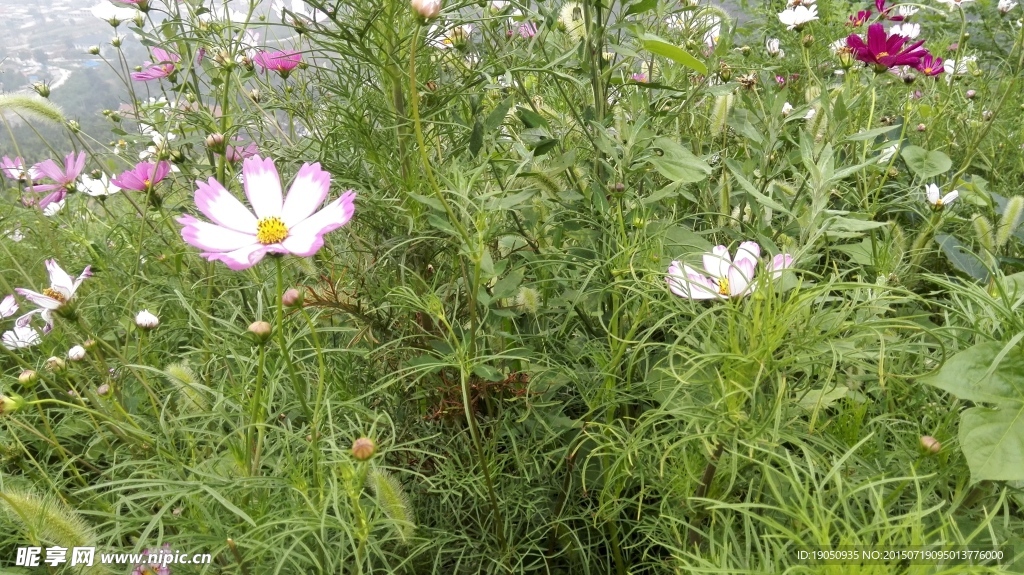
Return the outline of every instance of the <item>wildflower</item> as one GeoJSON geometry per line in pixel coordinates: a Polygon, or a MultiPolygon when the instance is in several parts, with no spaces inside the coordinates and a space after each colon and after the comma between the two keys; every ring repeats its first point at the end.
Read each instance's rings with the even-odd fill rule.
{"type": "Polygon", "coordinates": [[[872,14],[872,10],[860,10],[857,14],[849,16],[846,26],[851,27],[858,28],[864,25],[870,18],[872,14]]]}
{"type": "Polygon", "coordinates": [[[23,406],[25,402],[23,398],[15,394],[11,394],[10,396],[0,394],[0,416],[10,414],[15,412],[23,406]]]}
{"type": "Polygon", "coordinates": [[[888,32],[892,35],[898,35],[908,39],[915,39],[920,35],[921,29],[920,24],[907,23],[903,23],[892,26],[888,32]]]}
{"type": "Polygon", "coordinates": [[[161,181],[165,178],[170,171],[170,164],[165,161],[160,161],[154,164],[148,161],[139,162],[133,169],[121,173],[118,177],[113,179],[112,183],[125,190],[142,191],[150,191],[161,181]]]}
{"type": "Polygon", "coordinates": [[[201,255],[211,261],[222,261],[232,270],[244,270],[254,265],[268,253],[291,254],[303,257],[310,257],[323,246],[323,235],[348,223],[354,212],[355,191],[349,190],[314,214],[328,194],[331,181],[330,175],[321,169],[319,163],[302,165],[283,203],[280,179],[273,160],[255,156],[244,161],[242,173],[246,196],[254,209],[255,215],[213,178],[206,183],[198,182],[195,198],[198,209],[215,223],[204,222],[188,215],[180,217],[177,221],[184,226],[181,233],[184,241],[204,251],[201,255]]]}
{"type": "Polygon", "coordinates": [[[898,12],[892,13],[893,6],[885,8],[886,0],[875,0],[875,7],[879,12],[881,17],[893,21],[902,21],[905,17],[898,12]]]}
{"type": "Polygon", "coordinates": [[[1006,14],[1011,10],[1019,4],[1015,1],[1011,0],[999,0],[997,7],[998,11],[1002,14],[1006,14]]]}
{"type": "Polygon", "coordinates": [[[941,4],[948,5],[951,11],[957,8],[962,8],[965,3],[973,1],[974,0],[936,0],[941,4]]]}
{"type": "Polygon", "coordinates": [[[296,51],[262,51],[253,56],[253,62],[265,71],[270,70],[276,71],[283,78],[287,78],[290,73],[301,63],[302,59],[301,53],[296,51]]]}
{"type": "Polygon", "coordinates": [[[802,5],[795,8],[789,8],[778,14],[779,21],[786,25],[788,30],[801,29],[807,23],[814,20],[818,20],[817,7],[812,5],[810,8],[802,5]]]}
{"type": "Polygon", "coordinates": [[[972,66],[978,57],[971,55],[969,56],[964,56],[958,60],[948,59],[943,62],[943,70],[951,76],[966,75],[969,71],[971,64],[972,66]]]}
{"type": "Polygon", "coordinates": [[[40,200],[38,204],[40,208],[46,208],[50,203],[62,201],[67,193],[75,191],[76,187],[75,182],[84,168],[86,157],[85,151],[77,155],[73,152],[66,155],[63,169],[51,158],[33,166],[42,176],[54,182],[50,184],[35,185],[30,188],[32,192],[44,192],[49,191],[52,192],[40,200]]]}
{"type": "Polygon", "coordinates": [[[101,2],[89,10],[98,19],[108,22],[111,26],[115,27],[119,26],[121,22],[133,20],[138,12],[135,7],[119,7],[107,2],[101,2]]]}
{"type": "Polygon", "coordinates": [[[135,317],[135,322],[138,327],[144,330],[152,330],[159,326],[159,318],[147,310],[141,310],[135,317]]]}
{"type": "MultiPolygon", "coordinates": [[[[737,250],[735,259],[731,259],[727,247],[723,245],[715,246],[711,252],[703,255],[703,264],[708,276],[699,273],[687,265],[673,261],[669,268],[666,280],[671,291],[678,296],[689,299],[725,299],[747,295],[755,289],[754,278],[760,255],[760,247],[756,242],[748,241],[741,244],[737,250]]],[[[778,254],[766,267],[766,271],[773,280],[779,278],[784,270],[792,265],[792,257],[787,254],[778,254]]]]}
{"type": "Polygon", "coordinates": [[[256,321],[249,324],[247,331],[255,337],[258,342],[262,343],[268,340],[272,333],[273,329],[270,323],[265,321],[256,321]]]}
{"type": "Polygon", "coordinates": [[[874,65],[877,73],[902,65],[917,66],[923,55],[927,53],[921,46],[923,41],[917,42],[909,46],[905,46],[907,39],[898,35],[887,35],[881,22],[868,26],[867,43],[858,35],[852,33],[847,39],[847,44],[852,49],[857,60],[874,65]]]}
{"type": "Polygon", "coordinates": [[[131,73],[131,79],[138,81],[147,81],[156,80],[167,77],[175,72],[175,65],[181,59],[178,55],[167,51],[159,47],[153,47],[152,50],[154,60],[150,62],[146,62],[143,70],[131,73]]]}
{"type": "Polygon", "coordinates": [[[375,445],[373,441],[366,437],[359,437],[353,444],[351,451],[353,457],[359,461],[366,461],[375,454],[375,445]]]}
{"type": "Polygon", "coordinates": [[[50,203],[43,209],[43,215],[46,217],[52,217],[59,213],[65,206],[66,202],[63,198],[59,201],[50,203]]]}
{"type": "Polygon", "coordinates": [[[25,325],[15,325],[12,330],[5,331],[0,338],[5,348],[11,350],[28,347],[36,345],[42,340],[39,331],[27,324],[25,325]]]}
{"type": "MultiPolygon", "coordinates": [[[[515,29],[515,33],[511,30],[509,31],[510,35],[518,35],[519,37],[528,39],[533,37],[538,33],[538,28],[536,24],[532,22],[521,22],[515,29]]],[[[515,25],[514,21],[510,21],[514,27],[515,25]]]]}
{"type": "Polygon", "coordinates": [[[586,36],[586,26],[584,20],[584,14],[582,5],[578,2],[566,2],[560,10],[558,20],[559,27],[565,31],[569,36],[578,41],[586,36]]]}
{"type": "Polygon", "coordinates": [[[86,351],[84,347],[80,345],[76,345],[69,350],[67,355],[69,360],[76,362],[83,360],[86,356],[86,351]]]}
{"type": "Polygon", "coordinates": [[[79,287],[85,279],[91,277],[91,266],[87,266],[77,279],[72,279],[57,263],[53,258],[45,262],[51,285],[40,293],[28,289],[16,288],[15,291],[40,308],[21,318],[26,319],[31,313],[40,313],[48,326],[52,326],[52,313],[61,311],[69,305],[79,287]]]}
{"type": "Polygon", "coordinates": [[[24,233],[22,232],[20,228],[16,228],[13,230],[9,230],[3,233],[4,237],[5,237],[16,243],[21,242],[25,237],[24,233]]]}
{"type": "Polygon", "coordinates": [[[921,59],[915,69],[927,76],[935,76],[942,73],[944,70],[943,59],[934,57],[931,53],[926,53],[921,59]]]}
{"type": "Polygon", "coordinates": [[[897,6],[897,12],[900,17],[906,18],[915,14],[919,11],[918,7],[908,4],[901,4],[897,6]]]}
{"type": "Polygon", "coordinates": [[[412,10],[425,19],[431,19],[436,18],[440,14],[442,7],[442,0],[411,0],[412,10]]]}
{"type": "Polygon", "coordinates": [[[940,188],[934,184],[928,184],[926,187],[926,197],[928,202],[937,210],[941,209],[956,200],[959,194],[958,190],[953,190],[943,196],[940,197],[940,188]]]}
{"type": "Polygon", "coordinates": [[[770,57],[782,59],[785,55],[785,53],[780,47],[780,43],[779,39],[775,38],[768,38],[766,41],[766,51],[770,57]]]}
{"type": "MultiPolygon", "coordinates": [[[[254,156],[259,153],[259,147],[253,142],[242,145],[227,145],[225,151],[225,157],[229,162],[236,163],[250,157],[254,156]]],[[[235,141],[241,142],[242,138],[238,137],[234,137],[235,141]]]]}
{"type": "Polygon", "coordinates": [[[794,108],[789,102],[785,102],[781,110],[781,114],[785,117],[787,117],[793,112],[794,108]]]}
{"type": "Polygon", "coordinates": [[[638,83],[647,83],[648,79],[646,75],[642,73],[633,73],[631,76],[631,80],[638,83]]]}
{"type": "Polygon", "coordinates": [[[887,147],[882,150],[879,155],[877,161],[878,164],[888,164],[895,155],[899,148],[899,144],[894,144],[887,147]]]}
{"type": "Polygon", "coordinates": [[[118,192],[122,189],[116,185],[112,184],[106,174],[100,174],[100,177],[94,179],[87,175],[82,175],[81,179],[82,187],[82,191],[91,196],[96,197],[104,197],[118,192]]]}
{"type": "Polygon", "coordinates": [[[428,32],[428,43],[436,49],[446,50],[452,47],[459,49],[465,48],[473,29],[471,25],[467,24],[456,26],[448,30],[444,30],[437,24],[431,26],[428,32]]]}
{"type": "MultiPolygon", "coordinates": [[[[171,575],[171,569],[167,565],[160,563],[141,563],[136,565],[130,575],[171,575]]],[[[172,555],[170,544],[164,544],[161,548],[155,549],[144,549],[141,556],[147,558],[172,555]]]]}
{"type": "Polygon", "coordinates": [[[21,157],[16,157],[12,160],[7,156],[3,156],[0,160],[0,172],[8,178],[16,180],[21,183],[26,183],[30,181],[39,179],[42,175],[35,166],[27,167],[21,157]]]}
{"type": "Polygon", "coordinates": [[[123,6],[121,7],[128,6],[136,8],[140,11],[145,12],[149,10],[149,0],[110,0],[113,4],[123,6]]]}

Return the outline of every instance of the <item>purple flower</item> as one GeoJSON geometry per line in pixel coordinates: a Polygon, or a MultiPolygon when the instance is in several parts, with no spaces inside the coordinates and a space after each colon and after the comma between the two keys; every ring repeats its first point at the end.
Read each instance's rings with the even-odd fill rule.
{"type": "Polygon", "coordinates": [[[537,34],[538,28],[536,24],[532,22],[523,22],[518,25],[515,33],[522,38],[532,38],[537,34]]]}
{"type": "Polygon", "coordinates": [[[142,554],[146,562],[142,563],[136,565],[130,575],[171,575],[171,569],[161,561],[162,557],[172,556],[170,544],[165,544],[157,549],[143,549],[142,554]],[[150,559],[156,559],[157,561],[149,563],[150,559]]]}
{"type": "Polygon", "coordinates": [[[267,254],[291,254],[303,257],[313,256],[323,245],[325,234],[346,224],[353,217],[355,192],[350,190],[317,211],[329,193],[331,178],[317,163],[302,165],[286,196],[282,197],[281,181],[273,160],[255,156],[244,161],[242,170],[245,193],[256,215],[225,189],[223,185],[211,177],[207,182],[197,181],[195,200],[198,209],[214,223],[206,222],[189,215],[179,217],[177,221],[184,226],[180,234],[185,242],[202,250],[201,256],[211,261],[221,261],[234,271],[244,270],[256,264],[267,254]]]}
{"type": "MultiPolygon", "coordinates": [[[[225,150],[225,157],[230,162],[235,163],[254,156],[259,153],[259,147],[253,142],[247,143],[249,144],[228,145],[225,150]]],[[[235,137],[234,140],[239,142],[243,139],[239,137],[235,137]]]]}
{"type": "Polygon", "coordinates": [[[889,20],[894,21],[904,21],[904,16],[898,13],[894,15],[887,14],[896,6],[890,6],[889,8],[885,8],[886,0],[875,0],[875,5],[881,16],[889,20]]]}
{"type": "Polygon", "coordinates": [[[881,23],[874,23],[868,27],[866,44],[859,35],[851,34],[847,39],[847,45],[852,49],[857,60],[874,65],[877,72],[882,72],[895,67],[904,65],[916,67],[927,51],[920,47],[924,41],[919,41],[905,47],[907,39],[897,34],[888,35],[881,23]]]}
{"type": "Polygon", "coordinates": [[[286,78],[302,61],[301,53],[296,51],[262,51],[253,56],[253,62],[264,70],[272,70],[278,72],[282,78],[286,78]]]}
{"type": "Polygon", "coordinates": [[[0,160],[0,172],[8,178],[16,180],[22,183],[32,180],[39,179],[41,175],[35,167],[26,167],[25,163],[21,157],[17,157],[12,160],[7,156],[3,156],[0,160]]]}
{"type": "Polygon", "coordinates": [[[153,47],[152,50],[154,61],[150,62],[146,62],[146,66],[142,71],[131,73],[131,79],[138,81],[147,81],[156,80],[170,76],[175,70],[175,63],[180,61],[180,56],[158,47],[153,47]]]}
{"type": "Polygon", "coordinates": [[[866,23],[870,18],[872,14],[872,10],[863,10],[854,15],[849,16],[848,20],[846,25],[850,27],[858,28],[866,23]]]}
{"type": "Polygon", "coordinates": [[[940,74],[944,71],[943,59],[935,57],[931,54],[926,52],[922,57],[916,68],[918,71],[927,76],[936,76],[940,74]]]}
{"type": "Polygon", "coordinates": [[[124,190],[145,191],[152,190],[154,186],[164,179],[170,171],[170,164],[165,161],[160,161],[155,164],[148,161],[139,162],[133,169],[124,172],[110,182],[124,190]]]}
{"type": "Polygon", "coordinates": [[[49,204],[63,200],[68,193],[75,190],[75,181],[84,169],[86,158],[85,152],[81,152],[77,156],[72,152],[66,156],[63,168],[51,158],[35,165],[34,169],[44,177],[53,181],[53,183],[47,184],[35,185],[30,188],[32,192],[52,192],[37,202],[40,208],[46,208],[49,204]]]}

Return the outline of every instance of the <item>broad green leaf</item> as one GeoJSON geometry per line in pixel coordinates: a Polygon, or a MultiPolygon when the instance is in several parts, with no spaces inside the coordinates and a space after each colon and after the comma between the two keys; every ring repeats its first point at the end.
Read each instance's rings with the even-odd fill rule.
{"type": "Polygon", "coordinates": [[[517,115],[527,128],[543,128],[546,130],[550,130],[547,120],[540,115],[528,108],[520,105],[517,109],[517,115]]]}
{"type": "Polygon", "coordinates": [[[901,154],[908,167],[918,178],[927,179],[945,173],[952,167],[952,162],[948,156],[940,151],[929,151],[919,146],[907,146],[902,149],[901,154]]]}
{"type": "Polygon", "coordinates": [[[517,291],[524,277],[524,273],[522,269],[516,269],[501,279],[497,281],[492,290],[493,299],[504,298],[508,298],[514,295],[517,291]]]}
{"type": "Polygon", "coordinates": [[[982,407],[973,407],[962,412],[959,432],[960,444],[971,472],[971,484],[984,480],[997,481],[1015,481],[1024,480],[1024,408],[1010,409],[1005,408],[997,409],[982,407]]]}
{"type": "Polygon", "coordinates": [[[662,151],[662,156],[653,156],[649,161],[659,173],[674,182],[692,183],[702,181],[711,173],[712,169],[708,164],[693,154],[690,150],[668,138],[662,137],[655,139],[653,145],[662,151]]]}
{"type": "Polygon", "coordinates": [[[501,126],[512,104],[512,97],[508,97],[499,103],[484,120],[483,127],[486,133],[492,131],[501,126]]]}
{"type": "Polygon", "coordinates": [[[947,234],[936,234],[935,239],[940,248],[950,261],[954,267],[976,279],[982,281],[987,280],[989,274],[987,268],[983,265],[981,260],[969,250],[956,238],[947,234]]]}
{"type": "Polygon", "coordinates": [[[998,342],[988,342],[971,347],[958,353],[946,361],[935,374],[922,378],[923,382],[947,391],[961,399],[976,402],[992,403],[1019,409],[1024,406],[1024,353],[1018,348],[1011,348],[1004,354],[1005,344],[998,342]]]}
{"type": "Polygon", "coordinates": [[[648,34],[643,34],[641,38],[643,48],[652,53],[666,57],[703,75],[707,75],[708,71],[705,64],[684,50],[656,36],[648,34]]]}
{"type": "Polygon", "coordinates": [[[737,183],[760,204],[778,212],[788,215],[792,215],[790,211],[778,201],[758,191],[754,185],[742,175],[742,165],[735,161],[730,159],[725,162],[737,183]]]}
{"type": "Polygon", "coordinates": [[[847,395],[849,389],[845,386],[840,385],[828,390],[820,389],[810,390],[798,401],[798,405],[803,408],[810,411],[826,408],[830,406],[847,395]]]}
{"type": "Polygon", "coordinates": [[[483,131],[483,126],[479,120],[475,120],[469,143],[469,151],[472,156],[476,156],[482,147],[484,130],[483,131]]]}
{"type": "Polygon", "coordinates": [[[640,0],[633,3],[628,7],[623,16],[628,16],[634,14],[640,14],[654,9],[657,5],[657,0],[640,0]]]}

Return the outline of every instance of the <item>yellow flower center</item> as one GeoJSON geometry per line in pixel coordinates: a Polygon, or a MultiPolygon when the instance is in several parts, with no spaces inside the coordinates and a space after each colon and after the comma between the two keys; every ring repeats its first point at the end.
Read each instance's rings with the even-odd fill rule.
{"type": "Polygon", "coordinates": [[[936,200],[934,204],[936,208],[940,208],[943,206],[943,202],[941,198],[936,199],[936,200]]]}
{"type": "Polygon", "coordinates": [[[152,185],[152,183],[150,179],[145,179],[143,182],[144,185],[146,189],[149,189],[152,185]]]}
{"type": "Polygon", "coordinates": [[[257,240],[262,244],[266,245],[278,243],[288,237],[288,230],[283,221],[278,216],[272,216],[259,219],[257,222],[257,240]]]}
{"type": "Polygon", "coordinates": [[[726,296],[730,295],[730,289],[729,280],[726,278],[720,278],[718,281],[718,293],[721,295],[726,296]]]}
{"type": "Polygon", "coordinates": [[[66,303],[66,299],[63,293],[59,291],[52,288],[45,288],[42,293],[43,295],[58,301],[61,303],[66,303]]]}
{"type": "Polygon", "coordinates": [[[883,51],[878,54],[877,53],[877,58],[883,58],[888,56],[889,55],[888,52],[884,51],[883,51]]]}

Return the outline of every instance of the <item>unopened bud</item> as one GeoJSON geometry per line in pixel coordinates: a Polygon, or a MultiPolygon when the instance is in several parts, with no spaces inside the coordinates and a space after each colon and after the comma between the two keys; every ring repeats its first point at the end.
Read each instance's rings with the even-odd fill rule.
{"type": "Polygon", "coordinates": [[[752,50],[750,46],[746,45],[739,47],[739,49],[740,53],[745,57],[749,56],[751,54],[752,50]]]}
{"type": "Polygon", "coordinates": [[[919,123],[916,127],[917,132],[922,132],[926,131],[926,125],[923,123],[919,123]]]}
{"type": "Polygon", "coordinates": [[[431,19],[435,18],[440,14],[442,6],[441,0],[411,0],[411,6],[414,12],[415,12],[424,19],[431,19]]]}
{"type": "Polygon", "coordinates": [[[732,73],[731,69],[726,62],[722,61],[720,65],[719,74],[720,79],[724,82],[728,82],[732,77],[732,73]]]}
{"type": "Polygon", "coordinates": [[[101,397],[109,395],[110,391],[110,384],[103,384],[96,388],[96,394],[101,397]]]}
{"type": "Polygon", "coordinates": [[[206,136],[205,143],[207,148],[216,153],[222,153],[225,149],[225,139],[223,134],[219,133],[213,133],[206,136]]]}
{"type": "Polygon", "coordinates": [[[86,356],[86,351],[84,347],[80,345],[76,345],[69,350],[67,355],[69,360],[76,362],[83,360],[86,356]]]}
{"type": "Polygon", "coordinates": [[[159,326],[159,318],[147,310],[142,310],[135,316],[135,322],[138,327],[144,330],[152,330],[159,326]]]}
{"type": "Polygon", "coordinates": [[[259,103],[261,100],[261,94],[259,88],[253,88],[249,93],[249,98],[255,103],[259,103]]]}
{"type": "Polygon", "coordinates": [[[813,35],[809,34],[805,34],[802,39],[802,45],[805,47],[811,47],[814,43],[815,39],[813,35]]]}
{"type": "Polygon", "coordinates": [[[920,440],[920,444],[923,450],[928,453],[934,454],[938,453],[941,449],[942,445],[937,439],[931,436],[921,436],[920,440]]]}
{"type": "Polygon", "coordinates": [[[55,373],[61,373],[66,369],[66,365],[65,361],[61,358],[53,356],[46,360],[44,364],[44,368],[48,371],[55,373]]]}
{"type": "Polygon", "coordinates": [[[972,89],[966,91],[965,96],[968,99],[974,99],[976,96],[976,91],[972,89]]]}
{"type": "Polygon", "coordinates": [[[841,66],[845,69],[849,69],[854,63],[854,54],[852,48],[845,46],[841,46],[836,53],[841,66]]]}
{"type": "Polygon", "coordinates": [[[249,324],[248,331],[261,343],[266,342],[269,338],[273,329],[270,323],[263,321],[257,321],[249,324]]]}
{"type": "Polygon", "coordinates": [[[982,112],[982,116],[983,120],[987,121],[991,121],[994,117],[994,112],[993,112],[989,110],[985,110],[982,112]]]}
{"type": "Polygon", "coordinates": [[[366,461],[375,454],[375,445],[373,441],[366,437],[362,437],[354,441],[351,452],[354,458],[360,461],[366,461]]]}
{"type": "Polygon", "coordinates": [[[19,375],[18,380],[19,384],[25,387],[29,387],[38,381],[38,373],[31,369],[22,371],[19,375]]]}
{"type": "Polygon", "coordinates": [[[12,393],[10,396],[0,395],[0,416],[7,415],[15,412],[25,404],[24,399],[20,396],[12,393]]]}
{"type": "Polygon", "coordinates": [[[282,296],[282,304],[287,307],[291,307],[301,305],[303,300],[303,294],[297,288],[288,288],[282,296]]]}

